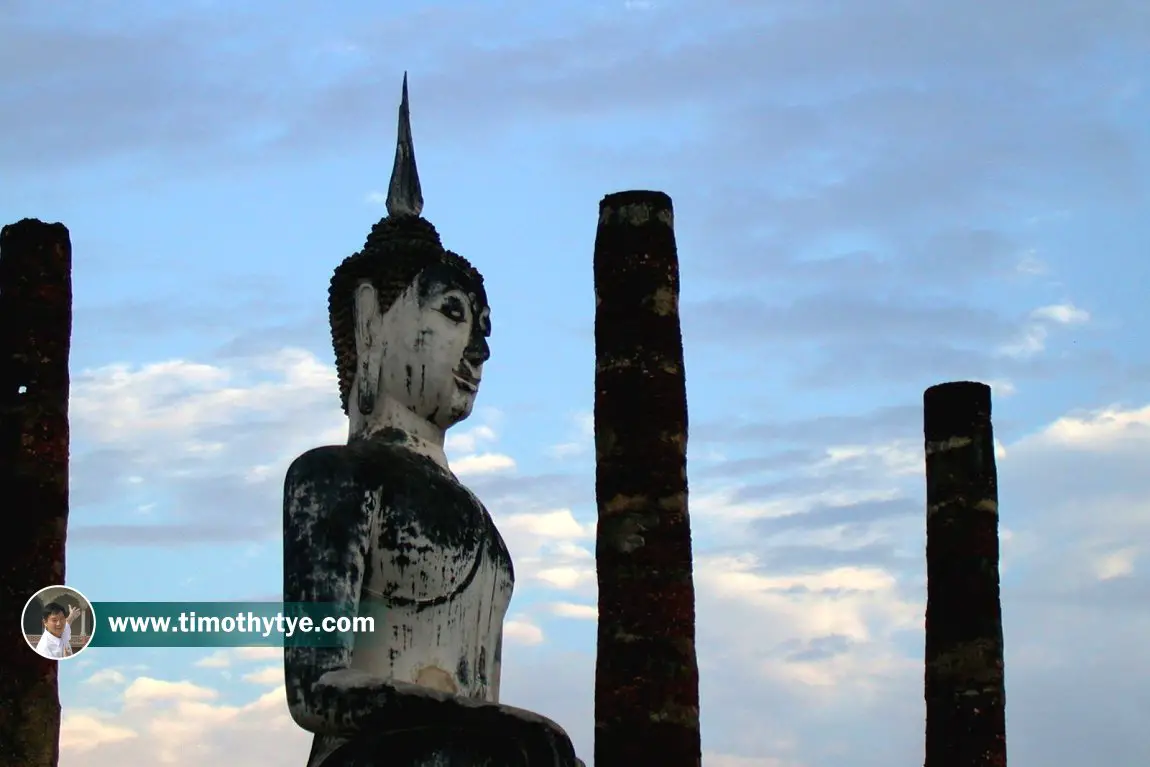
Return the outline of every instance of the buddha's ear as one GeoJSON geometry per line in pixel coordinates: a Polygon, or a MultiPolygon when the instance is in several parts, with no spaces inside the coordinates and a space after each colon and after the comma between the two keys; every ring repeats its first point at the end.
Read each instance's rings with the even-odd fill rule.
{"type": "Polygon", "coordinates": [[[364,281],[355,289],[355,333],[357,360],[357,395],[359,411],[366,416],[373,411],[380,379],[380,370],[383,356],[382,339],[378,337],[379,325],[379,304],[377,292],[371,282],[364,281]]]}

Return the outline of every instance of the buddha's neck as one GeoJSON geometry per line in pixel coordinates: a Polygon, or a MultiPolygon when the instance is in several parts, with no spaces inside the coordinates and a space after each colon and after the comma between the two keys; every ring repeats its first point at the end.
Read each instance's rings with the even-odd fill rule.
{"type": "Polygon", "coordinates": [[[392,398],[385,396],[376,402],[372,413],[365,416],[353,407],[350,423],[349,441],[371,439],[381,437],[385,432],[389,434],[402,433],[405,438],[404,444],[412,451],[427,457],[446,470],[450,471],[444,447],[445,437],[444,430],[416,414],[392,398]]]}

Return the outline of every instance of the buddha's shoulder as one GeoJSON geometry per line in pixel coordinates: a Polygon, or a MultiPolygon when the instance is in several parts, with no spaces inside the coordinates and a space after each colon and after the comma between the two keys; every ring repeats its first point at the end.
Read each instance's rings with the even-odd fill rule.
{"type": "Polygon", "coordinates": [[[330,445],[313,448],[296,457],[289,466],[287,473],[288,482],[312,481],[320,479],[347,475],[350,464],[350,458],[346,446],[336,445],[330,445]]]}
{"type": "Polygon", "coordinates": [[[297,457],[289,467],[287,474],[288,484],[309,483],[334,483],[358,485],[364,483],[373,486],[393,483],[400,479],[414,475],[430,475],[436,473],[429,460],[400,446],[384,443],[356,443],[349,445],[332,445],[313,448],[297,457]]]}

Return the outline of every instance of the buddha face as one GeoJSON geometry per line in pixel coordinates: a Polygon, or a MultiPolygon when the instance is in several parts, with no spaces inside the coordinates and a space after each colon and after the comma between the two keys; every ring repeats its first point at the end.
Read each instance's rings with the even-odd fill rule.
{"type": "Polygon", "coordinates": [[[360,285],[356,304],[361,380],[378,380],[378,385],[369,398],[386,397],[444,430],[470,416],[481,380],[483,366],[489,357],[490,313],[484,288],[460,270],[448,265],[436,265],[423,271],[383,314],[379,314],[375,290],[368,284],[360,285]]]}

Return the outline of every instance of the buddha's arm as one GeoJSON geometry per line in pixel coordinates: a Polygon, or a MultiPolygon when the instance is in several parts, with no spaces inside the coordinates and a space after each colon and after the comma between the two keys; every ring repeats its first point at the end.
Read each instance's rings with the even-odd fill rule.
{"type": "MultiPolygon", "coordinates": [[[[335,603],[357,612],[368,543],[370,510],[363,507],[370,498],[357,490],[340,456],[323,448],[308,452],[296,459],[288,470],[284,494],[284,601],[290,603],[335,603]]],[[[342,698],[320,683],[321,677],[350,667],[353,636],[340,635],[341,645],[327,648],[285,647],[285,676],[289,709],[294,720],[305,729],[319,734],[346,735],[358,730],[358,722],[347,719],[342,698]]]]}

